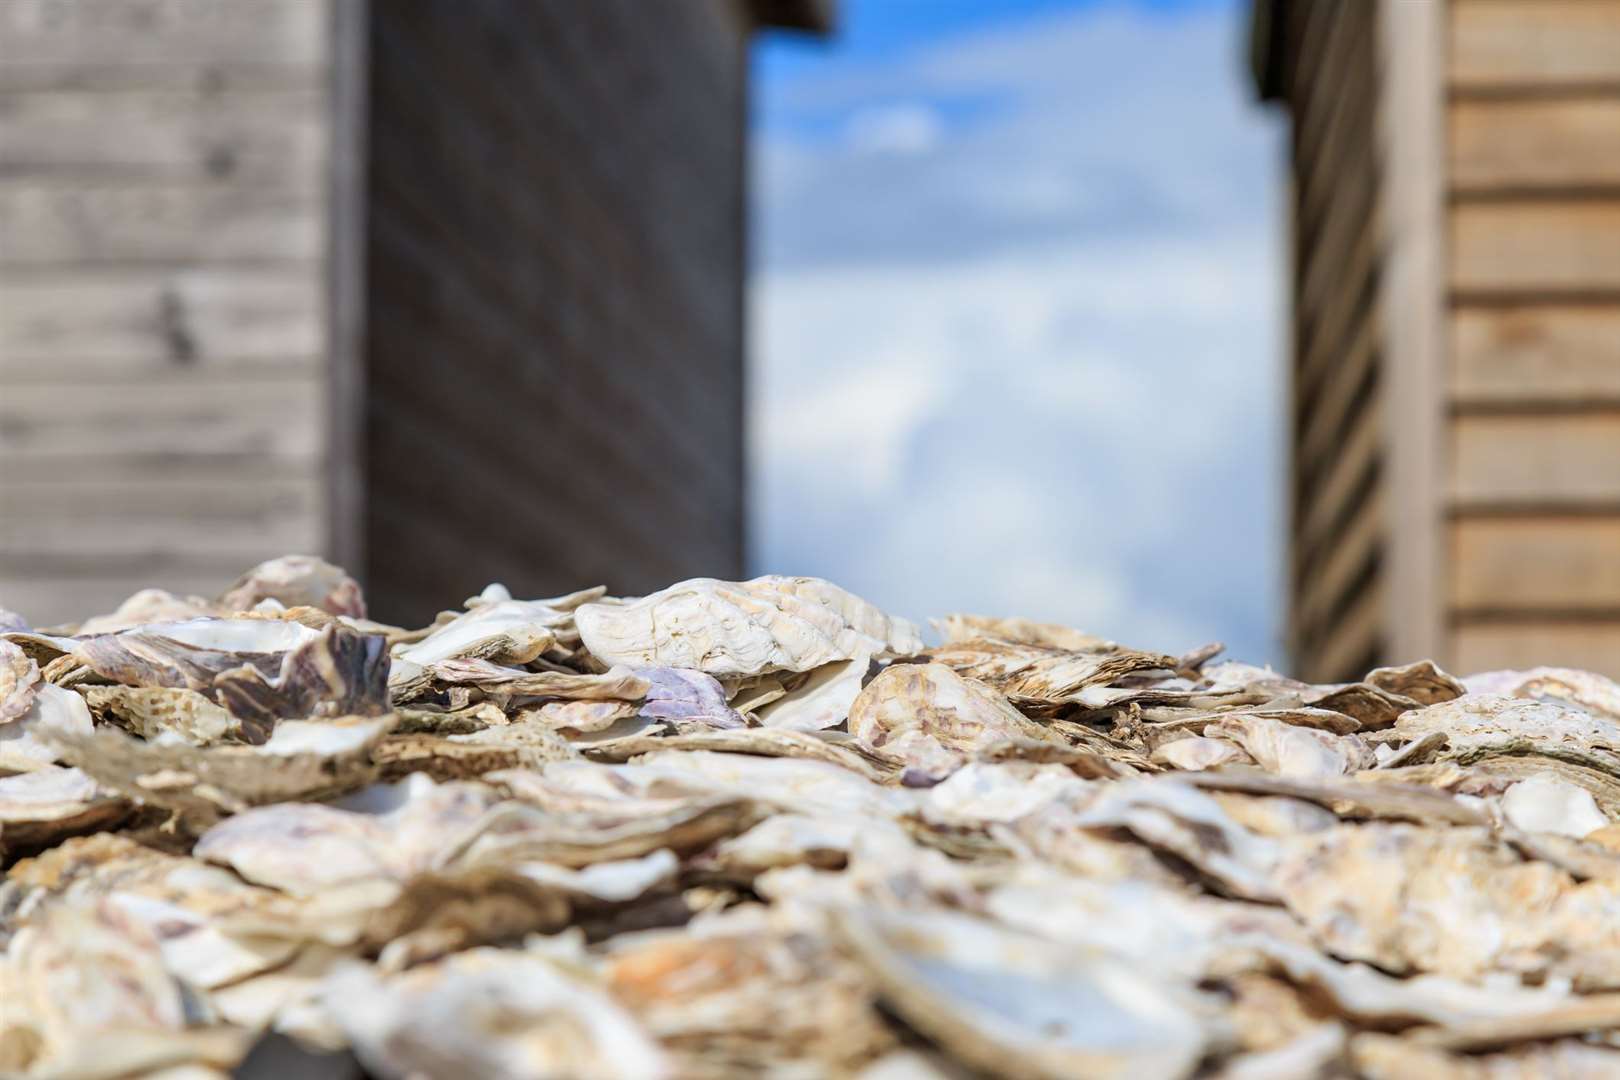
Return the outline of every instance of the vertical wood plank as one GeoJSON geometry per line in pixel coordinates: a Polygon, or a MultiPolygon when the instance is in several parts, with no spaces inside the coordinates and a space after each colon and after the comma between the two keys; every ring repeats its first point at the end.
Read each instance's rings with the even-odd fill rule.
{"type": "Polygon", "coordinates": [[[370,0],[344,0],[332,6],[331,145],[329,170],[327,287],[329,302],[327,485],[327,548],[334,560],[357,571],[364,565],[364,374],[366,138],[368,83],[370,0]]]}
{"type": "Polygon", "coordinates": [[[1444,382],[1444,113],[1446,3],[1379,0],[1380,42],[1384,77],[1380,107],[1388,251],[1381,287],[1386,329],[1383,399],[1388,467],[1390,529],[1384,610],[1391,661],[1445,655],[1441,531],[1444,382]]]}

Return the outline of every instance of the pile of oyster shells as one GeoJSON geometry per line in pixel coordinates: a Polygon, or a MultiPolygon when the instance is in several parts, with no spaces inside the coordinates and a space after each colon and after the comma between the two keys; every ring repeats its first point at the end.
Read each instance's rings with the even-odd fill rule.
{"type": "Polygon", "coordinates": [[[0,1073],[30,1077],[302,1075],[417,1077],[1037,1077],[1620,1076],[1620,686],[1594,674],[1551,668],[1456,679],[1427,662],[1377,670],[1351,685],[1309,685],[1202,650],[1172,657],[1025,620],[950,615],[927,646],[916,628],[817,578],[693,579],[637,600],[586,592],[520,601],[496,585],[420,630],[369,622],[357,583],[321,559],[291,556],[256,567],[215,600],[148,591],[75,627],[36,629],[0,611],[0,1073]]]}

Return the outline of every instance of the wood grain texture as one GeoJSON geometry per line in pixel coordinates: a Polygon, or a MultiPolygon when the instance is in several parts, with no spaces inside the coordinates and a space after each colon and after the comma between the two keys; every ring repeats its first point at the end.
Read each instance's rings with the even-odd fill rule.
{"type": "Polygon", "coordinates": [[[1381,558],[1388,525],[1381,492],[1375,489],[1369,497],[1362,501],[1339,531],[1317,567],[1301,584],[1297,606],[1297,618],[1302,633],[1313,640],[1331,636],[1341,610],[1360,590],[1369,571],[1381,558]]]}
{"type": "Polygon", "coordinates": [[[367,500],[367,587],[383,617],[415,620],[499,577],[518,593],[541,595],[601,581],[618,590],[643,591],[695,573],[728,576],[742,571],[742,355],[744,27],[734,6],[717,0],[645,5],[623,0],[581,5],[555,0],[521,4],[394,1],[373,5],[366,277],[369,293],[367,459],[376,462],[430,457],[419,470],[371,470],[367,500]]]}
{"type": "Polygon", "coordinates": [[[1451,603],[1455,609],[1488,611],[1580,609],[1620,610],[1620,517],[1546,517],[1494,518],[1463,517],[1450,525],[1450,563],[1451,603]]]}
{"type": "Polygon", "coordinates": [[[267,271],[191,267],[172,270],[97,270],[74,268],[7,279],[0,286],[0,378],[24,380],[43,378],[132,378],[178,370],[226,368],[250,373],[293,367],[312,367],[324,348],[324,299],[318,279],[306,269],[267,271]]]}
{"type": "Polygon", "coordinates": [[[1469,194],[1620,188],[1620,92],[1613,95],[1569,99],[1465,100],[1450,104],[1448,119],[1448,181],[1452,191],[1469,194]]]}
{"type": "Polygon", "coordinates": [[[365,266],[367,216],[366,197],[370,0],[347,0],[332,7],[330,24],[332,67],[328,91],[328,254],[323,283],[330,318],[327,324],[326,405],[326,517],[328,532],[323,545],[330,559],[357,570],[365,565],[364,501],[367,470],[364,436],[366,379],[364,343],[367,312],[365,266]]]}
{"type": "Polygon", "coordinates": [[[1526,85],[1536,87],[1597,83],[1620,83],[1620,0],[1451,0],[1446,6],[1449,17],[1449,79],[1453,88],[1483,90],[1526,85]]]}
{"type": "Polygon", "coordinates": [[[94,463],[103,458],[143,458],[159,462],[179,462],[189,458],[284,460],[314,463],[323,452],[322,384],[302,373],[286,379],[254,379],[185,370],[128,382],[34,382],[8,387],[0,400],[0,468],[48,472],[72,462],[94,463]]]}
{"type": "Polygon", "coordinates": [[[1531,405],[1542,403],[1573,405],[1620,402],[1620,307],[1567,305],[1522,305],[1502,307],[1463,307],[1454,309],[1450,331],[1449,393],[1453,402],[1465,405],[1531,405]]]}
{"type": "Polygon", "coordinates": [[[119,183],[57,176],[49,180],[0,180],[0,270],[41,266],[57,269],[67,265],[156,264],[303,263],[312,274],[324,253],[324,205],[314,190],[208,185],[119,183]]]}
{"type": "Polygon", "coordinates": [[[1374,584],[1382,548],[1381,510],[1374,499],[1382,449],[1378,371],[1383,329],[1376,284],[1384,238],[1381,178],[1375,146],[1378,106],[1379,11],[1376,4],[1307,4],[1288,7],[1280,30],[1292,44],[1289,99],[1293,114],[1291,217],[1294,254],[1291,413],[1289,642],[1297,666],[1310,671],[1361,661],[1380,638],[1366,593],[1374,584]]]}
{"type": "Polygon", "coordinates": [[[325,67],[327,0],[0,0],[0,40],[6,43],[5,67],[27,68],[133,67],[231,63],[319,68],[325,67]]]}
{"type": "Polygon", "coordinates": [[[1620,412],[1609,411],[1585,414],[1463,415],[1451,423],[1450,497],[1454,505],[1485,507],[1550,507],[1612,504],[1620,500],[1620,412]]]}
{"type": "Polygon", "coordinates": [[[1382,579],[1375,579],[1353,597],[1329,635],[1314,646],[1300,667],[1300,676],[1311,681],[1330,682],[1358,678],[1366,673],[1387,650],[1382,583],[1382,579]]]}
{"type": "Polygon", "coordinates": [[[1560,296],[1580,295],[1611,296],[1620,290],[1620,201],[1571,200],[1465,203],[1451,207],[1449,276],[1451,288],[1468,295],[1510,297],[1522,294],[1560,296]]]}
{"type": "Polygon", "coordinates": [[[325,290],[328,225],[328,0],[0,0],[0,596],[39,622],[60,622],[110,608],[143,585],[213,592],[250,564],[291,550],[320,551],[326,541],[328,299],[325,290]]]}
{"type": "Polygon", "coordinates": [[[1381,388],[1389,535],[1384,565],[1383,624],[1391,658],[1441,656],[1444,648],[1443,503],[1446,254],[1441,239],[1445,216],[1445,8],[1439,4],[1382,0],[1379,10],[1384,81],[1380,106],[1380,152],[1385,165],[1386,258],[1379,275],[1380,305],[1386,330],[1381,388]]]}
{"type": "Polygon", "coordinates": [[[29,178],[64,176],[130,180],[304,184],[323,167],[327,126],[325,94],[317,87],[303,90],[241,93],[205,89],[174,91],[48,91],[0,95],[0,176],[29,178]]]}
{"type": "Polygon", "coordinates": [[[1620,678],[1620,621],[1556,620],[1502,621],[1463,623],[1453,628],[1452,667],[1459,675],[1501,669],[1523,669],[1542,665],[1568,667],[1593,671],[1614,678],[1620,678]]]}

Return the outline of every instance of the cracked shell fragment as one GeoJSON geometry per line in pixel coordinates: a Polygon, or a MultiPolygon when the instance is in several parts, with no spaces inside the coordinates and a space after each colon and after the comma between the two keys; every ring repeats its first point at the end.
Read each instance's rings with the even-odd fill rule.
{"type": "Polygon", "coordinates": [[[778,671],[805,672],[836,661],[849,661],[864,653],[879,659],[916,654],[923,648],[916,628],[906,620],[888,616],[873,605],[825,581],[816,578],[767,576],[743,582],[727,582],[706,578],[689,579],[641,599],[618,604],[585,604],[575,615],[586,650],[605,663],[692,668],[719,677],[753,676],[778,671]]]}

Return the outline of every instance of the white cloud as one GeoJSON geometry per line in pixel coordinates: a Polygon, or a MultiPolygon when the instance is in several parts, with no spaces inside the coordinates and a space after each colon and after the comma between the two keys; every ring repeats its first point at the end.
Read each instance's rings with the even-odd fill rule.
{"type": "Polygon", "coordinates": [[[1103,10],[944,44],[882,68],[836,73],[786,89],[802,108],[820,102],[858,116],[876,100],[995,91],[1004,99],[969,123],[932,114],[940,130],[910,155],[768,135],[757,164],[762,266],[753,291],[753,547],[757,569],[823,574],[914,618],[959,608],[1048,618],[1169,650],[1221,636],[1255,659],[1274,659],[1277,445],[1275,141],[1268,124],[1244,108],[1235,67],[1232,12],[1148,16],[1103,10]]]}
{"type": "Polygon", "coordinates": [[[925,105],[913,104],[901,104],[865,108],[857,111],[846,124],[845,139],[857,152],[870,153],[921,154],[936,148],[944,134],[944,125],[936,111],[925,105]]]}

